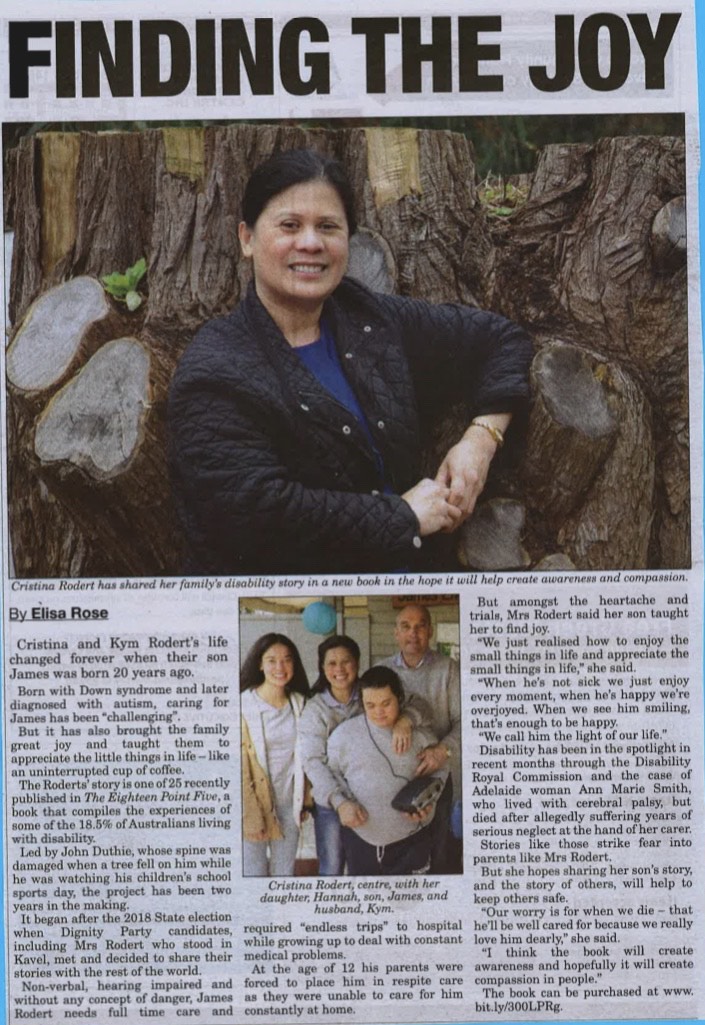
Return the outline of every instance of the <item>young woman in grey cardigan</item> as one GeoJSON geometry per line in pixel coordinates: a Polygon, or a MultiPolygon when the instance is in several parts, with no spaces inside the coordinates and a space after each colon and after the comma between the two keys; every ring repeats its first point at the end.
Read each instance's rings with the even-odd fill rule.
{"type": "Polygon", "coordinates": [[[241,699],[243,825],[243,874],[250,876],[286,876],[294,874],[300,824],[305,813],[305,779],[297,744],[298,726],[308,691],[308,684],[297,648],[288,638],[280,634],[270,633],[260,638],[252,647],[242,667],[240,684],[241,699]]]}

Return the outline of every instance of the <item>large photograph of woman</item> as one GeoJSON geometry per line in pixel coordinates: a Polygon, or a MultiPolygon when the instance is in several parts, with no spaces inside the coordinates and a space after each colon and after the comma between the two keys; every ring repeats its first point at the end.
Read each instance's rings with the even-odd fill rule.
{"type": "Polygon", "coordinates": [[[12,245],[7,366],[8,481],[11,563],[17,577],[97,577],[195,573],[248,575],[465,568],[482,570],[672,568],[690,565],[684,121],[682,117],[561,118],[533,119],[445,119],[428,125],[332,123],[328,129],[285,124],[177,125],[130,131],[51,131],[14,136],[6,126],[6,219],[12,245]],[[536,134],[530,171],[505,176],[488,171],[492,136],[511,124],[515,140],[536,134]]]}

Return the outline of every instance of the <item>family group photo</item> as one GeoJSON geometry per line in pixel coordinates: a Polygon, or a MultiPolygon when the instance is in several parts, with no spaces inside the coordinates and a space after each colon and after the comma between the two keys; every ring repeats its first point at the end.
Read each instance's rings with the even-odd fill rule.
{"type": "Polygon", "coordinates": [[[240,686],[242,785],[243,874],[247,876],[448,874],[462,872],[461,694],[459,662],[459,612],[457,596],[429,596],[427,605],[408,597],[364,596],[322,601],[300,599],[240,600],[241,655],[240,686]]]}

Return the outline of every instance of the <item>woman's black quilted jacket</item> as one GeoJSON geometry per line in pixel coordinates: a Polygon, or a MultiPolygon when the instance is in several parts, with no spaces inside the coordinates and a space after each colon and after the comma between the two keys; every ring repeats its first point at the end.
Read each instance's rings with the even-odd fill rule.
{"type": "Polygon", "coordinates": [[[172,382],[169,405],[170,461],[174,489],[188,545],[187,571],[208,574],[299,574],[427,568],[432,542],[419,540],[416,516],[399,496],[420,479],[420,454],[431,427],[454,403],[465,402],[469,416],[522,409],[527,403],[530,341],[521,328],[497,315],[456,304],[431,305],[422,301],[377,294],[346,278],[327,302],[324,313],[333,330],[342,365],[359,399],[395,494],[382,494],[383,483],[364,434],[356,419],[325,390],[297,357],[258,299],[253,288],[230,315],[206,323],[183,355],[172,382]]]}

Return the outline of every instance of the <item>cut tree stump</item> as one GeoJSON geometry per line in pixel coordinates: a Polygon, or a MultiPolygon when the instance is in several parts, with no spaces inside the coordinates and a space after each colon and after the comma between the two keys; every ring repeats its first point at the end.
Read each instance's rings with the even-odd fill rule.
{"type": "Polygon", "coordinates": [[[685,266],[687,253],[686,218],[686,205],[684,196],[678,196],[667,203],[660,209],[654,218],[651,230],[651,245],[654,264],[657,270],[667,273],[671,273],[685,266]]]}
{"type": "Polygon", "coordinates": [[[42,464],[65,462],[77,466],[96,481],[108,481],[126,472],[138,449],[144,432],[144,421],[149,405],[149,355],[142,345],[134,339],[125,338],[109,341],[88,361],[81,371],[53,396],[36,422],[35,451],[42,464]]]}
{"type": "Polygon", "coordinates": [[[42,294],[30,308],[7,351],[6,370],[9,383],[19,390],[31,392],[43,391],[61,379],[75,360],[88,328],[108,315],[110,308],[104,289],[94,278],[84,276],[73,279],[42,294]]]}
{"type": "Polygon", "coordinates": [[[462,527],[458,552],[461,563],[464,567],[485,571],[526,569],[530,564],[531,558],[520,542],[525,523],[525,509],[519,501],[508,499],[493,499],[480,505],[474,514],[462,527]]]}
{"type": "Polygon", "coordinates": [[[570,557],[574,564],[585,568],[615,567],[643,568],[647,565],[654,506],[655,454],[650,407],[639,386],[617,365],[606,362],[596,354],[556,341],[544,347],[534,361],[531,374],[536,398],[531,416],[524,468],[526,499],[537,520],[554,532],[558,548],[570,557]]]}
{"type": "Polygon", "coordinates": [[[387,294],[394,293],[396,289],[396,268],[392,251],[382,235],[367,228],[359,228],[351,240],[347,274],[375,291],[387,294]]]}
{"type": "Polygon", "coordinates": [[[527,500],[551,529],[558,529],[568,515],[579,507],[614,445],[619,428],[618,413],[613,396],[606,385],[607,367],[576,346],[557,342],[543,348],[532,364],[532,386],[534,402],[530,423],[524,474],[527,500]]]}

